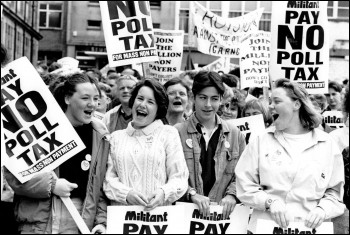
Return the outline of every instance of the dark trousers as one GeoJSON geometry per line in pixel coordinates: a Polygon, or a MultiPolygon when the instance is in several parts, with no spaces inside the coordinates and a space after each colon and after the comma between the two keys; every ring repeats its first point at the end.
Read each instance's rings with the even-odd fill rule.
{"type": "Polygon", "coordinates": [[[13,203],[9,202],[5,202],[1,201],[1,205],[0,210],[1,211],[0,216],[1,216],[0,219],[2,226],[1,230],[2,234],[19,234],[18,230],[18,226],[14,216],[14,207],[13,203]]]}

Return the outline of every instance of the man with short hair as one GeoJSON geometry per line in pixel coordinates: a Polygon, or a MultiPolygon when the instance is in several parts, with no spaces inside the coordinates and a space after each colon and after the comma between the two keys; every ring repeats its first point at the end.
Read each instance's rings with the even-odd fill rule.
{"type": "Polygon", "coordinates": [[[216,114],[222,101],[225,90],[222,80],[219,74],[214,72],[201,71],[194,78],[192,90],[194,96],[195,108],[194,114],[185,122],[175,126],[179,132],[188,168],[190,173],[189,184],[189,188],[187,192],[187,200],[198,205],[200,211],[204,217],[209,216],[210,212],[210,204],[213,202],[219,203],[223,208],[223,214],[224,218],[228,218],[237,203],[236,192],[236,186],[234,170],[239,159],[245,147],[245,139],[242,133],[234,125],[223,120],[216,114]]]}
{"type": "Polygon", "coordinates": [[[129,106],[129,102],[131,95],[131,90],[134,88],[138,81],[136,78],[130,75],[124,75],[117,79],[116,85],[117,87],[117,98],[121,104],[115,107],[107,112],[103,121],[106,125],[110,133],[111,133],[117,130],[121,130],[127,128],[128,124],[132,119],[132,114],[131,109],[129,106]]]}

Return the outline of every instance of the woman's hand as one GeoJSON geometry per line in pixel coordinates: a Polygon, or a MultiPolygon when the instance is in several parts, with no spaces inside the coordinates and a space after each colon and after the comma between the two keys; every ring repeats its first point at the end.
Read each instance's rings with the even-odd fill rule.
{"type": "Polygon", "coordinates": [[[106,229],[104,225],[100,224],[97,225],[92,229],[91,233],[94,234],[106,234],[106,229]]]}
{"type": "Polygon", "coordinates": [[[322,224],[325,219],[326,215],[325,211],[320,207],[317,207],[311,211],[306,218],[305,222],[305,226],[310,228],[314,229],[318,227],[322,224]]]}
{"type": "Polygon", "coordinates": [[[155,208],[164,204],[165,194],[163,190],[161,189],[159,189],[149,197],[149,203],[146,207],[145,210],[148,211],[153,210],[155,208]]]}
{"type": "Polygon", "coordinates": [[[61,197],[70,197],[70,192],[76,188],[78,188],[78,185],[74,183],[71,183],[65,179],[61,178],[60,178],[58,179],[57,179],[55,187],[53,191],[54,194],[61,197]]]}
{"type": "Polygon", "coordinates": [[[280,227],[284,228],[288,227],[289,223],[289,219],[287,215],[287,211],[286,206],[284,202],[280,200],[275,200],[270,206],[270,212],[274,220],[280,227]]]}
{"type": "Polygon", "coordinates": [[[207,217],[210,216],[210,200],[209,198],[202,195],[196,194],[193,196],[191,196],[191,198],[192,202],[196,204],[199,208],[200,213],[203,214],[203,217],[207,217]]]}
{"type": "Polygon", "coordinates": [[[127,203],[130,205],[134,205],[147,206],[148,202],[147,198],[139,192],[135,191],[136,190],[131,190],[128,194],[126,198],[127,203]]]}

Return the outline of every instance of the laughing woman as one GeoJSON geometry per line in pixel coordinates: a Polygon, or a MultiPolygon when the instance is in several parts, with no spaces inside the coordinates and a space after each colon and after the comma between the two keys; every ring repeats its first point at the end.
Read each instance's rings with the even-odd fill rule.
{"type": "Polygon", "coordinates": [[[6,177],[9,183],[15,192],[15,200],[16,206],[15,212],[17,220],[19,224],[19,232],[33,234],[55,233],[64,234],[79,234],[78,227],[59,197],[70,197],[78,211],[83,215],[83,220],[92,232],[104,233],[106,224],[106,212],[107,206],[105,198],[102,192],[102,186],[105,175],[108,155],[109,144],[105,137],[110,133],[98,122],[93,121],[92,114],[96,109],[100,94],[98,87],[98,83],[84,74],[77,73],[68,76],[66,81],[57,86],[54,92],[54,96],[70,122],[84,143],[86,148],[62,164],[52,172],[41,173],[22,185],[11,173],[7,171],[6,177]]]}
{"type": "Polygon", "coordinates": [[[104,190],[108,198],[116,205],[136,205],[145,206],[147,210],[151,210],[158,206],[170,205],[184,195],[188,186],[188,172],[179,135],[177,131],[174,127],[168,125],[164,125],[161,119],[165,118],[169,101],[164,89],[161,84],[153,80],[148,79],[139,83],[133,91],[130,100],[129,105],[132,110],[133,119],[125,130],[121,130],[113,132],[111,140],[111,147],[109,156],[106,176],[104,184],[104,190]]]}
{"type": "Polygon", "coordinates": [[[168,124],[173,126],[177,124],[177,123],[181,123],[185,121],[185,113],[187,106],[189,102],[189,97],[190,89],[181,79],[177,78],[173,78],[164,84],[167,94],[169,98],[169,106],[167,112],[166,119],[168,124]]]}
{"type": "Polygon", "coordinates": [[[315,111],[306,91],[302,86],[285,79],[275,81],[276,86],[272,93],[272,103],[271,107],[278,117],[275,121],[275,126],[268,129],[267,133],[257,138],[247,146],[236,167],[237,185],[237,195],[241,202],[254,208],[249,227],[250,232],[256,233],[256,227],[257,219],[273,219],[280,227],[287,227],[290,222],[299,222],[304,221],[306,226],[312,228],[318,227],[324,221],[340,215],[344,212],[345,205],[342,203],[344,180],[344,168],[342,156],[336,144],[328,134],[318,129],[317,126],[321,123],[322,117],[315,111]]]}

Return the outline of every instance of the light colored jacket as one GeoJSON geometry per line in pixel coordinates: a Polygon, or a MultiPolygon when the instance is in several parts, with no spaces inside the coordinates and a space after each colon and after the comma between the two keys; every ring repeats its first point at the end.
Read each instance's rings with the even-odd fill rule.
{"type": "Polygon", "coordinates": [[[272,219],[269,212],[265,210],[265,203],[268,198],[281,199],[286,205],[287,211],[289,218],[296,220],[304,220],[310,211],[318,206],[325,210],[326,214],[326,219],[336,217],[344,213],[345,206],[342,202],[344,182],[344,166],[342,156],[336,144],[328,134],[318,129],[312,130],[312,140],[300,156],[292,156],[291,151],[283,136],[282,132],[275,130],[275,127],[270,127],[266,133],[258,137],[249,144],[243,153],[236,167],[237,187],[237,195],[241,202],[254,208],[249,227],[250,232],[255,233],[257,219],[272,219]]]}
{"type": "Polygon", "coordinates": [[[113,132],[111,136],[111,148],[109,156],[106,177],[103,188],[107,197],[110,199],[113,204],[120,205],[127,205],[126,197],[132,189],[142,193],[145,197],[149,198],[158,189],[162,189],[165,194],[165,205],[169,205],[182,197],[185,193],[188,186],[188,171],[185,160],[182,147],[178,133],[174,127],[163,124],[161,120],[157,120],[141,130],[137,130],[132,127],[132,123],[129,123],[127,129],[113,132]]]}
{"type": "MultiPolygon", "coordinates": [[[[22,184],[5,168],[5,176],[9,184],[13,189],[15,193],[14,201],[15,205],[15,215],[16,219],[19,224],[19,230],[29,232],[40,234],[47,233],[53,233],[57,222],[56,216],[61,214],[58,210],[62,209],[62,200],[57,196],[51,194],[51,189],[54,178],[59,177],[59,167],[53,172],[48,172],[40,174],[23,184],[22,184]]],[[[85,199],[83,203],[82,216],[83,219],[90,230],[98,224],[106,224],[107,214],[106,216],[107,202],[105,195],[102,192],[102,184],[105,176],[109,147],[109,143],[106,138],[109,134],[102,124],[92,121],[93,130],[93,142],[91,166],[89,172],[89,177],[85,199]]]]}

